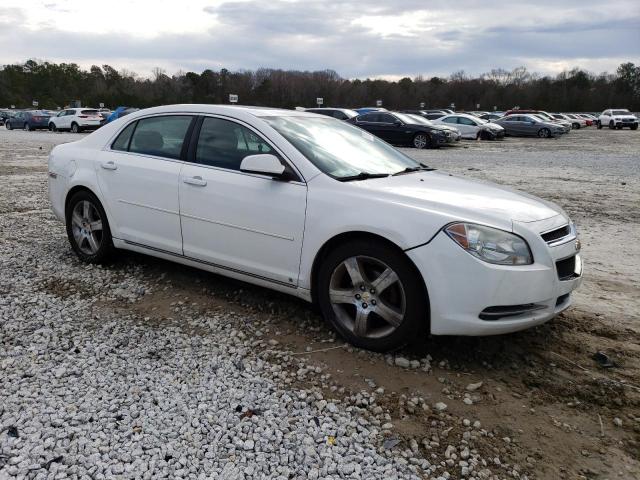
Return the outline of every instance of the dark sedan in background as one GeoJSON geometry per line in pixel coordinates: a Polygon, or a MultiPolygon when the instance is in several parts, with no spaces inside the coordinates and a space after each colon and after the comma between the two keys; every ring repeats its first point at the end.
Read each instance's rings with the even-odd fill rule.
{"type": "Polygon", "coordinates": [[[564,128],[558,124],[546,121],[541,117],[531,114],[519,114],[521,115],[512,114],[492,122],[499,125],[505,129],[505,134],[511,136],[536,136],[542,138],[547,138],[561,136],[564,132],[564,128]]]}
{"type": "Polygon", "coordinates": [[[52,113],[44,110],[31,110],[29,111],[20,111],[16,112],[5,121],[5,126],[8,130],[17,129],[22,129],[30,131],[38,129],[48,129],[49,118],[52,116],[52,113]]]}
{"type": "Polygon", "coordinates": [[[454,142],[453,134],[446,129],[436,126],[421,124],[415,119],[403,114],[383,111],[362,114],[348,121],[390,143],[399,146],[412,146],[416,148],[436,148],[454,142]]]}

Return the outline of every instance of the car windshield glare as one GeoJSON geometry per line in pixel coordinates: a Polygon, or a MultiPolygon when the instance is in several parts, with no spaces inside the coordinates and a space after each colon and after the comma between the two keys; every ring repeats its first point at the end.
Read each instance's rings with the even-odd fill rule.
{"type": "Polygon", "coordinates": [[[392,174],[410,168],[420,167],[419,163],[378,138],[359,128],[331,118],[318,118],[298,116],[275,116],[262,118],[321,171],[335,178],[349,177],[363,173],[372,174],[392,174]]]}

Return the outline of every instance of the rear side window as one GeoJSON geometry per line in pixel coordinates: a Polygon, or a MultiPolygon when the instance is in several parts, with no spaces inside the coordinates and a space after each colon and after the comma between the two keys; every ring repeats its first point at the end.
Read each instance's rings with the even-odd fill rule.
{"type": "Polygon", "coordinates": [[[334,110],[332,113],[332,116],[337,119],[341,120],[345,120],[348,119],[347,115],[343,112],[338,110],[334,110]]]}
{"type": "Polygon", "coordinates": [[[131,139],[129,147],[130,152],[157,156],[175,159],[180,158],[185,137],[192,120],[192,116],[159,116],[139,120],[131,139]]]}
{"type": "Polygon", "coordinates": [[[247,155],[274,153],[272,149],[263,139],[247,128],[231,121],[210,117],[203,120],[196,148],[196,162],[221,168],[236,170],[240,170],[240,164],[247,155]]]}
{"type": "Polygon", "coordinates": [[[458,123],[461,124],[465,125],[476,126],[476,123],[472,120],[468,118],[464,117],[458,117],[458,123]]]}
{"type": "Polygon", "coordinates": [[[121,132],[112,145],[112,150],[124,151],[128,151],[130,140],[133,132],[135,128],[136,122],[132,122],[121,132]]]}
{"type": "Polygon", "coordinates": [[[454,124],[458,123],[458,117],[449,117],[442,120],[443,122],[448,123],[454,124]]]}

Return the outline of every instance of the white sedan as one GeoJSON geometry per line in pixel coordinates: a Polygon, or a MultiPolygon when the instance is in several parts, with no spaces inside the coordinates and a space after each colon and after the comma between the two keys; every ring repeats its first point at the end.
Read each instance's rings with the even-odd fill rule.
{"type": "Polygon", "coordinates": [[[504,138],[505,134],[504,128],[496,124],[469,114],[460,113],[456,113],[444,116],[432,121],[436,124],[446,125],[455,127],[460,131],[462,138],[471,139],[493,140],[504,138]]]}
{"type": "Polygon", "coordinates": [[[419,338],[421,333],[464,335],[497,334],[519,330],[546,322],[571,304],[570,294],[582,281],[582,266],[575,226],[557,205],[498,186],[475,182],[430,169],[363,130],[335,119],[310,113],[276,109],[205,105],[175,105],[142,110],[109,124],[80,141],[56,146],[49,157],[49,193],[53,211],[66,225],[69,242],[80,259],[90,263],[103,262],[118,249],[131,250],[197,267],[317,302],[325,318],[343,337],[358,346],[383,352],[419,338]]]}

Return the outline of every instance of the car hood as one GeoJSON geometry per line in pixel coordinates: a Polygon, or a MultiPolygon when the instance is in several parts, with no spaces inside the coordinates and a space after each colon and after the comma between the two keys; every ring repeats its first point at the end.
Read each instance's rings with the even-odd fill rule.
{"type": "Polygon", "coordinates": [[[433,171],[429,172],[420,172],[356,182],[359,187],[370,190],[368,194],[383,197],[387,201],[403,204],[416,208],[448,215],[454,219],[488,224],[503,228],[512,229],[512,221],[525,222],[534,222],[565,214],[559,206],[531,195],[494,184],[470,180],[442,172],[433,171]]]}
{"type": "Polygon", "coordinates": [[[627,114],[625,115],[613,115],[612,117],[615,119],[630,119],[635,120],[638,118],[634,115],[632,114],[627,114]]]}

